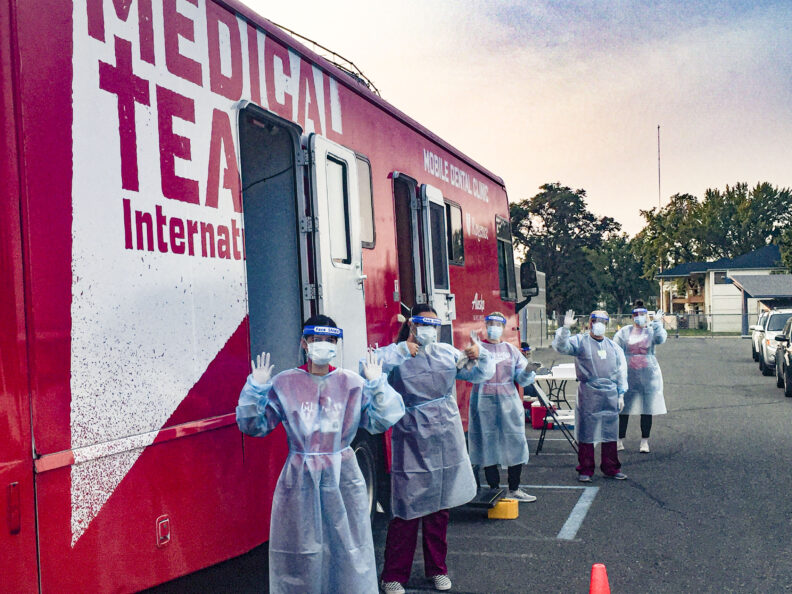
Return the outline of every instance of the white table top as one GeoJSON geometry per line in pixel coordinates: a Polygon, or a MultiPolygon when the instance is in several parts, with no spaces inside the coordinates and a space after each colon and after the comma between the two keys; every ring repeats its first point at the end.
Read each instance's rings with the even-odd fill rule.
{"type": "Polygon", "coordinates": [[[563,381],[564,380],[576,380],[576,373],[574,363],[569,366],[565,364],[555,366],[551,368],[551,373],[544,375],[537,375],[536,378],[538,379],[563,381]]]}

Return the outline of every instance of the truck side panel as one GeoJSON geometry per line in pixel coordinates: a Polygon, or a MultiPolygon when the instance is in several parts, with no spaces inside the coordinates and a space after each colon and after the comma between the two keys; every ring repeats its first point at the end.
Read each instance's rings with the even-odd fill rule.
{"type": "Polygon", "coordinates": [[[26,340],[22,246],[20,223],[20,202],[19,165],[17,157],[18,134],[14,108],[15,90],[14,59],[16,55],[11,4],[3,1],[0,5],[0,80],[2,84],[0,100],[0,189],[0,306],[0,552],[0,580],[3,590],[18,592],[36,591],[38,584],[36,558],[36,528],[34,510],[34,494],[26,340]]]}

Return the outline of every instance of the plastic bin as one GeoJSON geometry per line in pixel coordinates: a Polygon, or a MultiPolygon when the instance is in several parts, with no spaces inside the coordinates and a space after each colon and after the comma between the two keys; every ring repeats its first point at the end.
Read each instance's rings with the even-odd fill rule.
{"type": "MultiPolygon", "coordinates": [[[[542,429],[544,420],[546,413],[547,408],[543,406],[538,402],[534,402],[531,406],[531,425],[533,429],[542,429]]],[[[553,425],[550,421],[548,424],[548,429],[552,429],[553,425]]]]}

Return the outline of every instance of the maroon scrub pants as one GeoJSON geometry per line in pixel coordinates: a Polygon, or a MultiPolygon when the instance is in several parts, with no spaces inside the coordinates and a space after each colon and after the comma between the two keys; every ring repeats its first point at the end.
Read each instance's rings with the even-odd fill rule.
{"type": "MultiPolygon", "coordinates": [[[[619,472],[621,467],[617,453],[617,441],[601,443],[601,464],[600,468],[605,475],[613,476],[619,472]]],[[[578,459],[579,463],[576,469],[579,474],[590,476],[594,474],[595,467],[594,444],[588,443],[578,443],[578,459]]]]}
{"type": "Polygon", "coordinates": [[[381,578],[383,582],[398,582],[403,584],[409,581],[415,551],[417,544],[418,525],[422,523],[422,533],[425,576],[430,578],[436,575],[447,575],[446,557],[447,553],[447,543],[446,536],[449,519],[449,511],[445,509],[409,521],[394,516],[389,524],[384,555],[384,566],[381,578]]]}

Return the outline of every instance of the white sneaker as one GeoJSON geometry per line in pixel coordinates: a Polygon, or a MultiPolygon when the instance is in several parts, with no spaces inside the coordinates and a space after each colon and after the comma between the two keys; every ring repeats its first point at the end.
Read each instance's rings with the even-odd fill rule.
{"type": "Polygon", "coordinates": [[[625,449],[624,446],[623,442],[621,439],[617,439],[617,451],[621,451],[625,449]]]}
{"type": "Polygon", "coordinates": [[[520,489],[516,490],[511,490],[507,491],[506,498],[513,499],[517,500],[521,502],[532,502],[536,501],[537,497],[526,493],[520,489]]]}
{"type": "Polygon", "coordinates": [[[639,451],[641,453],[649,453],[650,451],[648,440],[649,439],[642,439],[640,444],[639,451]]]}
{"type": "Polygon", "coordinates": [[[450,590],[452,586],[452,582],[447,575],[436,575],[431,578],[433,582],[435,590],[442,591],[450,590]]]}
{"type": "Polygon", "coordinates": [[[405,594],[405,590],[401,583],[394,581],[390,582],[381,582],[381,588],[384,593],[391,594],[405,594]]]}

